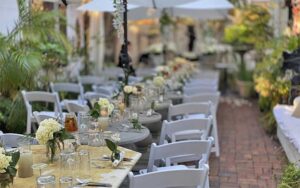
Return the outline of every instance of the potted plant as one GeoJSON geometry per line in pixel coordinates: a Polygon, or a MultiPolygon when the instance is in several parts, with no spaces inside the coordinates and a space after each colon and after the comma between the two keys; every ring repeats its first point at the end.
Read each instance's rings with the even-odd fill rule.
{"type": "Polygon", "coordinates": [[[270,15],[267,10],[261,7],[254,5],[246,5],[236,10],[233,16],[233,23],[225,28],[224,41],[232,45],[235,53],[239,54],[239,59],[240,59],[236,78],[236,82],[237,86],[240,96],[247,98],[252,96],[254,92],[253,76],[253,72],[247,69],[246,63],[244,59],[244,55],[251,50],[260,47],[262,41],[264,41],[268,39],[270,35],[268,23],[270,18],[270,15]]]}

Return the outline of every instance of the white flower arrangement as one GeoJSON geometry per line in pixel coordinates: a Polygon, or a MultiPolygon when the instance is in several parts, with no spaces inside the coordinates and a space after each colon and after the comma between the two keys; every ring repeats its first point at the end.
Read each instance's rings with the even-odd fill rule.
{"type": "Polygon", "coordinates": [[[131,94],[133,91],[133,86],[126,85],[123,89],[124,92],[128,94],[131,94]]]}
{"type": "Polygon", "coordinates": [[[0,148],[1,152],[0,150],[1,154],[0,152],[0,173],[5,173],[7,168],[8,168],[10,164],[12,161],[12,156],[8,156],[5,154],[5,150],[2,148],[0,148]]]}
{"type": "Polygon", "coordinates": [[[158,76],[153,79],[153,84],[157,87],[163,87],[165,84],[165,80],[162,76],[158,76]]]}
{"type": "Polygon", "coordinates": [[[63,129],[62,125],[60,124],[55,120],[50,118],[51,119],[46,119],[41,122],[39,127],[36,133],[36,138],[40,144],[45,144],[50,140],[54,139],[54,138],[53,134],[63,129]]]}
{"type": "Polygon", "coordinates": [[[110,114],[112,113],[114,109],[114,105],[111,103],[110,102],[108,99],[104,98],[99,98],[98,102],[97,102],[101,109],[103,106],[103,108],[107,108],[108,110],[108,115],[112,115],[110,114]]]}
{"type": "Polygon", "coordinates": [[[121,138],[120,137],[120,133],[114,133],[114,135],[113,133],[111,137],[112,141],[119,143],[117,142],[120,142],[121,138]]]}

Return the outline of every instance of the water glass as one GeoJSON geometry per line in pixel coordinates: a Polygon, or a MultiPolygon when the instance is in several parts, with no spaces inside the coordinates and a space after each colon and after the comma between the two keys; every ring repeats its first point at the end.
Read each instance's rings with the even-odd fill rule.
{"type": "Polygon", "coordinates": [[[55,188],[56,186],[55,187],[56,182],[55,177],[54,175],[49,175],[45,176],[41,176],[37,177],[36,181],[37,187],[38,188],[55,188]]]}
{"type": "Polygon", "coordinates": [[[79,133],[78,136],[78,143],[81,145],[88,145],[89,141],[89,133],[79,133]]]}
{"type": "Polygon", "coordinates": [[[89,151],[85,150],[81,150],[78,152],[79,158],[79,178],[85,179],[89,179],[90,177],[90,156],[89,151]]]}
{"type": "Polygon", "coordinates": [[[61,177],[73,177],[73,175],[76,169],[76,159],[77,155],[76,152],[68,150],[65,150],[60,153],[60,167],[61,177]]]}
{"type": "Polygon", "coordinates": [[[88,132],[90,125],[91,120],[91,116],[88,113],[84,112],[79,112],[78,115],[78,130],[80,133],[84,132],[88,132]]]}
{"type": "Polygon", "coordinates": [[[92,133],[89,133],[88,144],[89,146],[98,147],[103,145],[103,140],[101,138],[101,134],[96,132],[92,133]]]}
{"type": "Polygon", "coordinates": [[[42,176],[43,172],[43,169],[46,169],[48,166],[48,164],[44,163],[35,163],[37,164],[33,164],[32,167],[33,170],[38,170],[39,172],[39,176],[42,176]]]}
{"type": "Polygon", "coordinates": [[[61,177],[59,180],[59,187],[62,188],[68,188],[72,187],[73,183],[73,178],[71,177],[61,177]]]}

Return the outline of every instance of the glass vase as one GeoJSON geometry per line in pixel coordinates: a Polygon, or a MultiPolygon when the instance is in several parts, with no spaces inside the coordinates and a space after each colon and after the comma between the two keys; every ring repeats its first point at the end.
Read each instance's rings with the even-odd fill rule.
{"type": "Polygon", "coordinates": [[[46,145],[46,155],[48,159],[48,161],[51,165],[52,164],[56,161],[58,160],[58,156],[57,153],[59,148],[58,147],[58,143],[57,143],[54,141],[48,141],[48,143],[46,145]]]}

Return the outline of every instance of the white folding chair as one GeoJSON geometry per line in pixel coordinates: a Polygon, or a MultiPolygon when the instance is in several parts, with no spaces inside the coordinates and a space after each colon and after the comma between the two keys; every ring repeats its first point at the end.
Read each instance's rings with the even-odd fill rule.
{"type": "Polygon", "coordinates": [[[190,117],[188,118],[203,117],[203,118],[207,117],[212,114],[211,109],[212,111],[212,103],[210,102],[194,102],[192,103],[184,103],[176,105],[172,105],[172,103],[169,107],[168,114],[168,121],[176,120],[179,118],[181,118],[190,117]]]}
{"type": "Polygon", "coordinates": [[[204,188],[207,175],[208,175],[208,166],[206,165],[198,169],[193,169],[175,170],[165,171],[153,172],[134,176],[132,172],[129,173],[129,179],[130,183],[129,188],[177,188],[181,187],[190,188],[204,188]]]}
{"type": "Polygon", "coordinates": [[[33,115],[36,120],[38,124],[43,121],[43,120],[52,118],[53,120],[54,117],[50,115],[45,114],[35,111],[34,110],[33,115]]]}
{"type": "MultiPolygon", "coordinates": [[[[82,85],[74,83],[52,83],[51,81],[50,86],[52,92],[60,93],[58,92],[74,93],[78,94],[78,99],[76,100],[71,100],[79,104],[83,104],[85,103],[84,98],[83,89],[82,85]]],[[[62,108],[65,108],[64,104],[64,100],[67,100],[65,99],[61,101],[61,104],[62,108]]],[[[70,100],[69,98],[68,100],[70,100]]]]}
{"type": "Polygon", "coordinates": [[[184,165],[178,165],[172,166],[170,165],[185,162],[198,161],[198,167],[202,166],[203,164],[207,164],[208,158],[210,154],[213,141],[213,138],[209,138],[208,140],[190,140],[160,145],[156,145],[155,143],[152,143],[147,168],[147,170],[141,170],[140,173],[146,173],[154,171],[163,171],[173,169],[187,169],[188,167],[184,165]],[[155,165],[157,161],[165,161],[165,167],[158,167],[155,165]]]}
{"type": "Polygon", "coordinates": [[[20,145],[17,144],[19,143],[26,140],[27,142],[28,140],[31,145],[35,145],[38,144],[37,140],[35,138],[27,136],[20,134],[10,133],[6,133],[4,134],[0,134],[0,139],[6,148],[16,148],[20,145]]]}
{"type": "Polygon", "coordinates": [[[170,140],[171,142],[175,142],[179,140],[207,140],[210,129],[212,120],[212,116],[208,118],[194,119],[186,119],[175,121],[169,122],[165,120],[163,123],[161,132],[160,136],[159,145],[164,144],[166,140],[170,140]]]}
{"type": "Polygon", "coordinates": [[[68,111],[68,112],[72,112],[76,113],[81,112],[88,112],[90,110],[88,106],[86,105],[79,104],[72,101],[65,100],[65,105],[68,111]]]}
{"type": "Polygon", "coordinates": [[[81,75],[79,77],[78,75],[78,80],[79,84],[84,85],[100,85],[104,83],[106,79],[103,77],[96,76],[90,75],[84,75],[86,76],[81,75]]]}
{"type": "Polygon", "coordinates": [[[211,107],[211,111],[213,118],[212,136],[215,138],[214,146],[212,149],[212,151],[216,153],[216,156],[219,156],[220,154],[219,140],[218,135],[218,131],[217,120],[216,118],[219,101],[220,96],[220,92],[214,92],[212,93],[200,93],[202,94],[188,96],[184,95],[183,102],[186,103],[205,102],[209,102],[209,101],[213,104],[211,107]]]}
{"type": "Polygon", "coordinates": [[[102,86],[98,86],[94,85],[93,88],[93,90],[97,93],[103,94],[109,96],[111,96],[112,95],[114,91],[113,87],[102,86]]]}
{"type": "Polygon", "coordinates": [[[29,103],[34,102],[40,102],[53,103],[54,105],[54,112],[52,111],[43,111],[39,113],[47,115],[49,116],[53,116],[51,117],[56,118],[58,117],[63,118],[63,115],[59,100],[58,94],[56,93],[52,93],[40,91],[33,91],[29,92],[22,90],[24,91],[21,91],[25,104],[27,112],[27,124],[26,133],[31,133],[31,127],[32,129],[31,123],[33,122],[37,122],[33,115],[32,110],[32,105],[29,103]]]}

